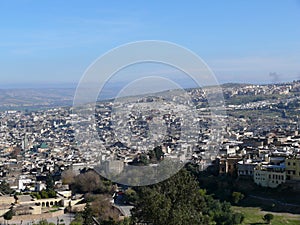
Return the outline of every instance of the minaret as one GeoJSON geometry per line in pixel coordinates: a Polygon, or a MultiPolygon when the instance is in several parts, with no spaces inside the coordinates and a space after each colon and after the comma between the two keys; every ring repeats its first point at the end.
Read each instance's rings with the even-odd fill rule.
{"type": "Polygon", "coordinates": [[[24,132],[24,139],[22,141],[22,150],[25,151],[27,150],[28,144],[27,129],[27,127],[25,123],[24,132]]]}

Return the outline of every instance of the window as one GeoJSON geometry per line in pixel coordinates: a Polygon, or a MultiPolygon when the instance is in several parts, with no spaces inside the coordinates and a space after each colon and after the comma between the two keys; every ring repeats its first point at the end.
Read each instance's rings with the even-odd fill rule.
{"type": "Polygon", "coordinates": [[[290,162],[288,162],[288,165],[290,165],[290,162]]]}

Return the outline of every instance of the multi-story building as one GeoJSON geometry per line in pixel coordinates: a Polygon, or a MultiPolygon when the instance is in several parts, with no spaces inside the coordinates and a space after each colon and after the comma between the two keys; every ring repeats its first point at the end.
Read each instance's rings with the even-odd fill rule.
{"type": "Polygon", "coordinates": [[[254,181],[255,183],[264,187],[268,187],[275,188],[279,186],[281,184],[285,183],[286,179],[285,166],[283,165],[258,165],[254,170],[254,181]]]}
{"type": "Polygon", "coordinates": [[[221,158],[219,164],[219,173],[222,174],[228,174],[232,175],[237,174],[237,165],[238,163],[241,159],[241,157],[229,157],[225,158],[221,158]]]}
{"type": "Polygon", "coordinates": [[[287,180],[289,180],[300,181],[300,158],[298,157],[295,157],[291,158],[287,158],[285,162],[286,168],[286,172],[287,180]]]}
{"type": "Polygon", "coordinates": [[[237,166],[238,172],[238,176],[248,176],[253,177],[254,172],[254,168],[256,167],[258,163],[256,162],[252,162],[252,160],[250,159],[246,160],[243,160],[238,162],[237,166]]]}

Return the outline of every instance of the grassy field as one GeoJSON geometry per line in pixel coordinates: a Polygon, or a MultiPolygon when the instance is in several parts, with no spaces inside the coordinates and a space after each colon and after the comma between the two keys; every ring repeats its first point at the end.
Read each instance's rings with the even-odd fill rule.
{"type": "Polygon", "coordinates": [[[235,212],[239,212],[244,214],[245,218],[243,224],[245,225],[247,224],[252,225],[267,224],[263,221],[262,217],[267,213],[271,213],[275,216],[271,223],[273,225],[300,225],[300,214],[278,213],[261,211],[261,209],[257,207],[239,207],[233,206],[232,208],[235,212]]]}

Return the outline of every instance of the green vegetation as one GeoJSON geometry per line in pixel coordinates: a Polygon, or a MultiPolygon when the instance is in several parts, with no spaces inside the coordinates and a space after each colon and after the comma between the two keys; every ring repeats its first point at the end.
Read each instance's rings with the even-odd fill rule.
{"type": "Polygon", "coordinates": [[[54,189],[54,180],[51,174],[48,174],[46,178],[46,190],[49,191],[54,189]]]}
{"type": "MultiPolygon", "coordinates": [[[[240,213],[241,213],[245,216],[244,220],[242,224],[246,225],[251,224],[266,224],[266,222],[263,218],[266,214],[270,214],[263,211],[261,211],[261,209],[257,207],[243,207],[233,206],[232,208],[235,212],[240,213]]],[[[273,217],[271,221],[272,225],[281,225],[285,224],[294,225],[298,225],[300,220],[300,216],[286,213],[272,213],[273,217]]]]}
{"type": "Polygon", "coordinates": [[[43,190],[39,192],[32,192],[31,195],[37,199],[41,199],[54,198],[56,197],[56,193],[53,189],[51,190],[43,190]]]}
{"type": "Polygon", "coordinates": [[[11,220],[14,215],[14,214],[13,210],[10,210],[4,214],[3,217],[5,220],[11,220]]]}
{"type": "Polygon", "coordinates": [[[137,203],[137,202],[139,199],[139,197],[137,193],[134,189],[130,188],[129,188],[125,191],[124,196],[124,202],[128,204],[133,204],[137,203]]]}
{"type": "Polygon", "coordinates": [[[231,104],[238,105],[247,103],[260,101],[274,99],[281,99],[285,97],[287,97],[282,95],[276,94],[271,94],[267,95],[265,94],[262,94],[258,95],[238,95],[231,97],[224,96],[227,104],[231,104]]]}
{"type": "Polygon", "coordinates": [[[233,192],[232,195],[232,201],[234,204],[238,204],[244,197],[244,195],[240,192],[233,192]]]}
{"type": "Polygon", "coordinates": [[[274,215],[270,213],[268,213],[263,216],[263,220],[267,222],[269,225],[274,218],[274,215]]]}
{"type": "Polygon", "coordinates": [[[199,189],[198,183],[192,175],[187,170],[183,169],[171,178],[161,183],[146,187],[137,188],[137,192],[139,196],[139,199],[135,207],[132,211],[132,219],[134,222],[147,223],[158,225],[197,224],[216,224],[229,225],[238,224],[242,219],[241,214],[235,214],[231,211],[230,204],[226,202],[223,203],[217,200],[214,200],[212,196],[206,195],[205,191],[199,189]],[[235,222],[239,220],[236,224],[235,222]]]}
{"type": "Polygon", "coordinates": [[[77,213],[75,216],[74,220],[69,224],[71,225],[82,225],[84,221],[81,213],[77,213]]]}
{"type": "MultiPolygon", "coordinates": [[[[85,200],[86,206],[83,212],[77,214],[75,218],[72,222],[72,225],[85,225],[94,224],[93,217],[99,221],[101,225],[130,225],[127,219],[123,221],[119,221],[119,212],[112,206],[110,202],[114,187],[111,182],[99,176],[96,172],[92,170],[88,170],[76,176],[72,172],[68,171],[63,173],[62,178],[64,182],[70,184],[72,189],[74,193],[80,193],[85,194],[85,200]]],[[[134,200],[134,190],[126,192],[132,197],[128,198],[134,200]]]]}
{"type": "Polygon", "coordinates": [[[150,150],[148,154],[150,159],[150,160],[152,163],[156,163],[160,161],[163,158],[164,154],[162,150],[162,147],[160,146],[155,147],[151,152],[150,150]]]}
{"type": "Polygon", "coordinates": [[[158,146],[151,150],[146,154],[146,153],[139,154],[136,158],[134,158],[133,162],[130,163],[130,165],[141,166],[145,166],[150,164],[151,163],[157,163],[163,160],[164,154],[161,146],[158,146]]]}
{"type": "MultiPolygon", "coordinates": [[[[132,213],[132,218],[119,221],[119,213],[115,208],[111,206],[110,202],[113,185],[101,177],[93,171],[88,171],[77,176],[66,176],[65,180],[71,181],[71,185],[75,191],[85,194],[85,202],[88,202],[84,212],[77,214],[71,225],[79,225],[90,224],[93,218],[97,219],[101,225],[131,225],[136,222],[160,225],[165,224],[172,225],[183,224],[181,225],[202,224],[226,225],[243,224],[265,224],[269,221],[273,224],[298,224],[300,217],[282,215],[275,212],[272,220],[269,216],[265,216],[269,212],[264,212],[259,208],[240,207],[249,201],[248,190],[252,193],[256,193],[255,190],[260,187],[253,186],[253,181],[249,187],[247,180],[239,180],[235,177],[223,176],[216,176],[212,175],[208,172],[199,171],[196,166],[190,164],[184,169],[180,170],[177,174],[165,181],[154,185],[143,187],[136,187],[128,188],[124,194],[123,201],[134,206],[132,213]],[[233,207],[228,202],[238,205],[233,207]]],[[[274,209],[277,205],[271,204],[274,209]]]]}
{"type": "Polygon", "coordinates": [[[286,185],[282,185],[275,189],[262,187],[255,184],[251,178],[235,177],[236,176],[222,175],[218,176],[213,170],[209,171],[198,171],[197,167],[191,164],[187,165],[187,169],[193,173],[197,177],[200,184],[200,187],[207,190],[207,193],[212,195],[216,198],[222,201],[226,201],[230,202],[235,205],[243,206],[248,207],[253,207],[260,206],[264,211],[283,212],[288,212],[299,213],[299,209],[298,204],[300,207],[300,199],[294,197],[300,194],[300,190],[294,190],[290,187],[286,185]],[[241,199],[239,199],[239,194],[233,192],[237,192],[241,193],[241,199]]]}
{"type": "Polygon", "coordinates": [[[91,208],[89,203],[87,203],[82,214],[83,221],[83,225],[92,225],[94,224],[93,219],[93,215],[92,208],[91,208]]]}

